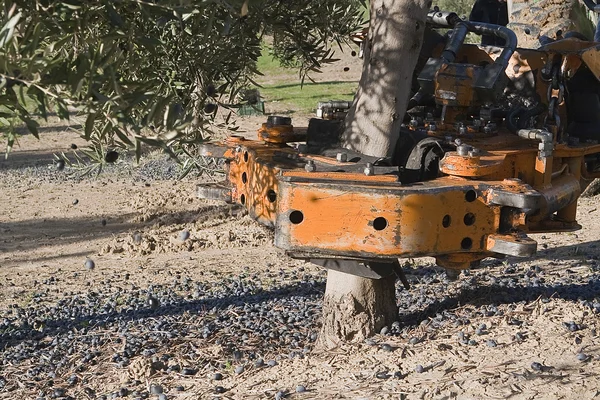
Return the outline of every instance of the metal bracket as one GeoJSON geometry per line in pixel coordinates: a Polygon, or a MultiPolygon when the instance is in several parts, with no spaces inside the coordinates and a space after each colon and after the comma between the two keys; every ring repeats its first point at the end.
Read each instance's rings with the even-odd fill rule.
{"type": "Polygon", "coordinates": [[[522,257],[529,257],[535,255],[537,250],[537,242],[534,240],[526,236],[516,235],[499,235],[489,235],[487,240],[488,246],[488,250],[507,255],[522,257]]]}
{"type": "Polygon", "coordinates": [[[325,268],[358,276],[365,278],[376,279],[386,278],[395,273],[393,266],[393,263],[373,262],[364,262],[355,260],[343,259],[310,259],[310,262],[325,268]]]}

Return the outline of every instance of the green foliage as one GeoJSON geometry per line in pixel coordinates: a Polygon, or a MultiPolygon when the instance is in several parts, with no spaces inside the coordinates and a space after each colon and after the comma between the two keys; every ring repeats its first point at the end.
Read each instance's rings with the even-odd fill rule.
{"type": "Polygon", "coordinates": [[[328,46],[330,42],[336,43],[340,48],[349,41],[350,37],[364,22],[364,16],[363,7],[360,2],[354,0],[322,1],[309,2],[311,7],[295,7],[294,12],[281,14],[276,8],[265,11],[278,21],[272,25],[269,32],[273,34],[273,55],[281,61],[282,65],[299,69],[302,80],[311,72],[319,72],[321,64],[334,62],[333,49],[328,46]]]}
{"type": "MultiPolygon", "coordinates": [[[[438,6],[441,10],[454,12],[464,19],[468,19],[472,8],[476,0],[438,0],[433,2],[433,6],[438,6]]],[[[481,37],[473,33],[469,33],[465,39],[465,43],[481,43],[481,37]]]]}
{"type": "Polygon", "coordinates": [[[66,120],[72,112],[86,116],[82,136],[93,145],[87,156],[101,162],[106,151],[117,148],[134,149],[138,155],[142,143],[161,147],[170,152],[201,141],[214,125],[216,116],[221,126],[229,125],[229,108],[237,102],[238,90],[253,83],[264,33],[272,33],[277,39],[276,54],[284,63],[298,67],[302,76],[333,60],[330,42],[343,44],[363,21],[358,0],[297,0],[290,2],[275,0],[119,0],[3,0],[0,20],[0,127],[8,140],[9,150],[14,142],[16,119],[25,124],[31,133],[38,136],[35,113],[45,119],[51,110],[66,120]]]}
{"type": "Polygon", "coordinates": [[[433,6],[438,6],[441,10],[454,12],[461,17],[468,17],[475,2],[475,0],[438,0],[433,2],[433,6]]]}

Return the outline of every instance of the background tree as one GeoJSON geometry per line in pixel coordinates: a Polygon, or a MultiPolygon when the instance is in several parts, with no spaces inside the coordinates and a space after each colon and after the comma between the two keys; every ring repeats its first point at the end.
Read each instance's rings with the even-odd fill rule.
{"type": "Polygon", "coordinates": [[[34,117],[37,112],[45,119],[51,109],[67,119],[71,110],[87,117],[82,136],[92,144],[87,155],[98,161],[103,160],[110,148],[135,149],[139,154],[141,142],[161,146],[167,151],[189,148],[210,132],[217,115],[225,117],[218,122],[228,123],[229,107],[236,104],[238,91],[250,83],[257,73],[256,61],[260,55],[263,36],[268,33],[275,37],[275,54],[286,63],[298,67],[302,78],[332,59],[331,43],[344,44],[363,21],[358,0],[335,0],[282,2],[278,0],[233,0],[229,1],[153,0],[5,0],[2,12],[3,27],[0,31],[0,122],[10,150],[16,138],[14,127],[22,121],[33,135],[38,135],[38,123],[34,117]]]}

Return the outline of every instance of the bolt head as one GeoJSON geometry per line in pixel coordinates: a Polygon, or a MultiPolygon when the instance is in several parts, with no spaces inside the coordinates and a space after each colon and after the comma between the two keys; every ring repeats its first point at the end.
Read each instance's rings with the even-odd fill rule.
{"type": "Polygon", "coordinates": [[[364,174],[367,176],[373,176],[374,174],[374,168],[372,163],[367,163],[365,168],[364,169],[364,174]]]}
{"type": "Polygon", "coordinates": [[[308,172],[315,172],[316,170],[316,166],[314,162],[315,161],[310,160],[309,159],[305,165],[305,170],[308,172]]]}
{"type": "Polygon", "coordinates": [[[338,162],[347,162],[347,154],[345,153],[337,153],[336,158],[338,162]]]}

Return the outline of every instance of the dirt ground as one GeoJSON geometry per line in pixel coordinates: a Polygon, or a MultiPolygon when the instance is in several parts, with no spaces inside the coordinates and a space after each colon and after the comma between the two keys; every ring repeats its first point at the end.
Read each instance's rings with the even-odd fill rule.
{"type": "MultiPolygon", "coordinates": [[[[401,398],[470,399],[591,399],[600,396],[600,338],[598,268],[600,224],[597,198],[580,199],[579,218],[584,228],[578,233],[535,235],[540,244],[539,257],[525,260],[509,259],[503,262],[488,262],[456,281],[443,283],[444,293],[430,289],[421,271],[432,267],[430,259],[412,260],[407,274],[416,287],[406,294],[412,314],[402,317],[403,330],[397,335],[378,335],[367,343],[345,344],[329,352],[310,351],[305,357],[280,358],[276,367],[247,369],[242,374],[227,373],[221,384],[228,389],[225,394],[214,394],[214,384],[205,372],[194,377],[161,372],[142,382],[141,388],[155,381],[165,386],[170,399],[232,398],[275,398],[277,392],[287,388],[292,399],[397,399],[401,398]],[[445,295],[434,306],[421,304],[423,298],[445,295]],[[306,385],[306,393],[294,393],[298,384],[306,385]],[[175,392],[174,384],[185,386],[186,392],[175,392]],[[536,287],[535,276],[542,280],[543,291],[536,287]],[[444,322],[446,314],[457,317],[444,322]],[[504,278],[508,285],[497,285],[504,278]]],[[[180,276],[213,285],[241,274],[268,277],[272,271],[293,271],[299,269],[323,277],[320,268],[287,257],[272,245],[272,234],[235,208],[195,198],[196,179],[185,180],[136,178],[139,167],[123,162],[118,173],[107,172],[94,179],[73,180],[64,178],[51,162],[53,152],[67,150],[71,143],[83,144],[71,130],[59,128],[45,134],[42,142],[25,135],[9,159],[0,161],[0,188],[4,199],[0,204],[0,318],[14,305],[32,306],[41,281],[54,281],[43,302],[49,304],[87,292],[109,280],[123,292],[167,283],[180,276]],[[96,261],[94,271],[83,268],[88,257],[96,261]],[[185,229],[191,238],[182,243],[178,236],[185,229]],[[142,245],[135,241],[136,232],[144,238],[142,245]]],[[[84,382],[101,386],[104,393],[110,393],[126,383],[132,367],[121,367],[107,359],[96,365],[84,382]]],[[[25,383],[10,390],[0,387],[0,399],[37,398],[25,383]]],[[[194,339],[199,352],[212,353],[223,359],[223,348],[213,342],[194,339]]],[[[11,365],[0,372],[6,378],[32,366],[11,365]]],[[[93,398],[76,385],[73,398],[93,398]]],[[[274,286],[285,284],[285,278],[275,278],[274,286]]],[[[159,155],[150,153],[145,158],[151,160],[159,155]]],[[[246,120],[249,127],[259,120],[246,120]]]]}
{"type": "MultiPolygon", "coordinates": [[[[103,356],[87,370],[63,368],[63,376],[53,377],[53,387],[65,387],[73,399],[100,399],[126,386],[147,394],[150,384],[162,384],[168,399],[274,399],[280,393],[291,399],[587,399],[600,397],[600,297],[599,258],[600,224],[597,198],[582,198],[577,216],[584,228],[576,233],[533,235],[539,243],[539,257],[528,259],[485,260],[481,266],[451,283],[429,259],[407,260],[405,268],[413,289],[399,291],[400,329],[391,334],[381,334],[364,343],[346,344],[322,353],[305,342],[307,352],[300,357],[287,357],[285,352],[259,342],[252,350],[278,362],[275,366],[260,368],[245,360],[232,363],[247,366],[242,373],[234,373],[227,344],[196,335],[165,343],[165,351],[184,359],[178,348],[192,348],[199,360],[197,376],[161,371],[135,378],[135,369],[148,361],[144,354],[136,354],[127,365],[116,362],[109,356],[120,348],[117,339],[122,332],[101,332],[108,341],[96,349],[103,356]],[[222,382],[212,379],[215,368],[205,369],[206,359],[224,364],[222,382]],[[66,382],[74,373],[80,378],[75,384],[66,382]],[[306,386],[306,392],[295,393],[298,385],[306,386]],[[224,393],[215,392],[216,383],[225,389],[224,393]]],[[[181,281],[213,288],[229,285],[239,277],[249,277],[267,287],[298,287],[299,274],[309,275],[317,295],[323,290],[324,271],[314,265],[289,258],[272,245],[272,233],[231,206],[195,198],[196,183],[207,178],[176,180],[176,167],[165,162],[161,154],[149,152],[139,167],[125,159],[96,178],[73,179],[66,176],[70,171],[56,171],[52,154],[69,150],[71,144],[85,145],[67,125],[55,124],[42,131],[43,141],[24,135],[7,161],[0,153],[0,189],[4,197],[0,205],[0,335],[8,332],[1,320],[11,320],[11,310],[54,306],[92,292],[111,291],[100,295],[149,292],[158,287],[175,287],[182,295],[195,298],[181,281]],[[83,267],[88,257],[96,263],[93,271],[83,267]],[[183,231],[190,232],[186,241],[179,240],[183,231]]],[[[0,399],[70,398],[47,394],[47,379],[27,378],[35,362],[26,360],[4,363],[0,373],[0,399]]],[[[358,79],[361,60],[345,55],[342,62],[326,68],[318,80],[358,79]]],[[[250,137],[265,117],[241,119],[242,130],[250,137]]],[[[182,324],[191,324],[194,317],[203,315],[204,310],[191,309],[173,317],[182,324]]],[[[38,339],[41,344],[54,338],[41,327],[38,339]]],[[[318,332],[318,315],[303,328],[318,332]]],[[[0,337],[0,349],[21,345],[18,340],[3,344],[0,337]]],[[[294,125],[303,126],[308,116],[294,118],[294,125]]],[[[268,112],[284,112],[275,105],[272,109],[268,112]]],[[[75,328],[69,335],[80,335],[75,328]]]]}

